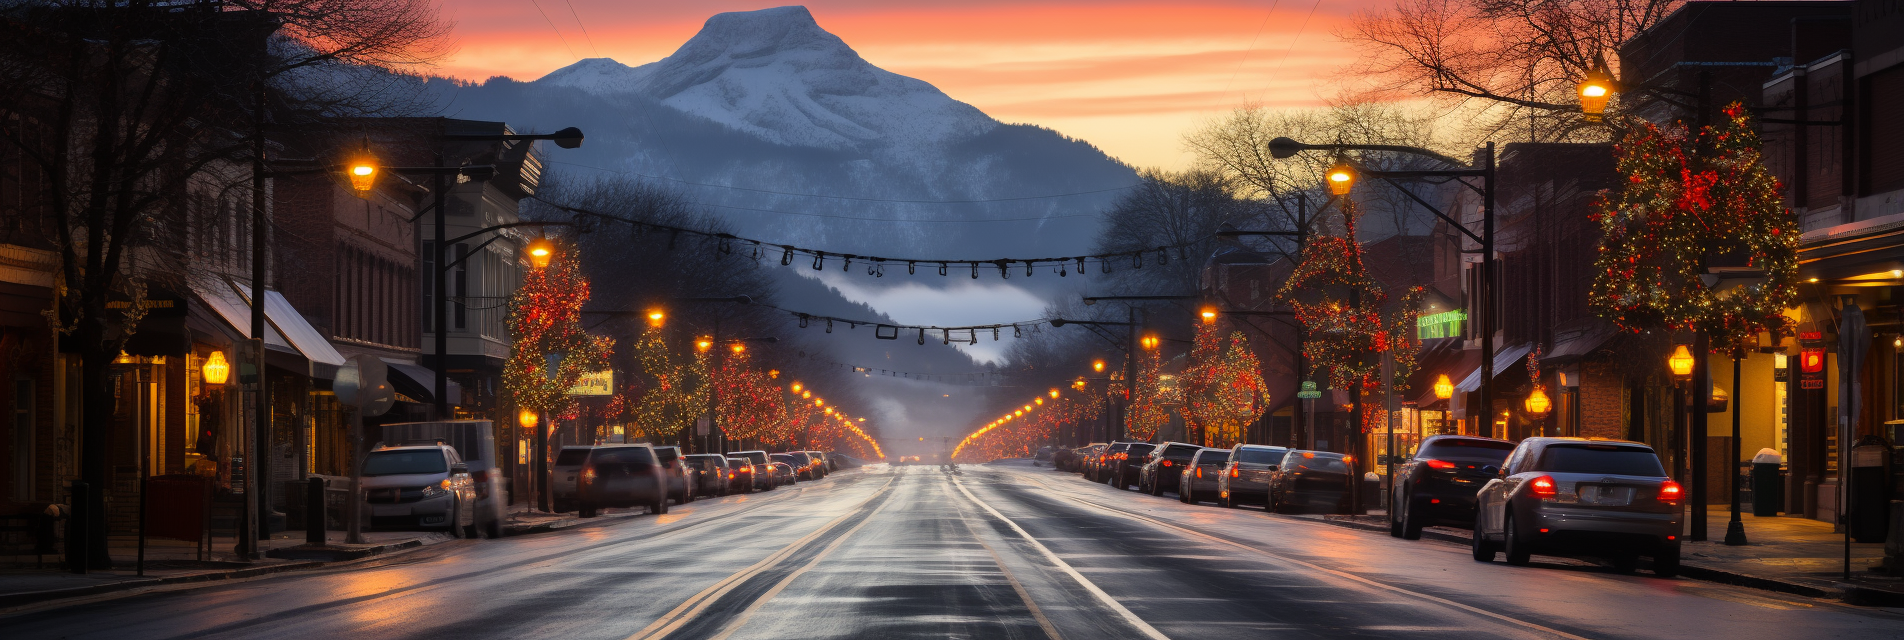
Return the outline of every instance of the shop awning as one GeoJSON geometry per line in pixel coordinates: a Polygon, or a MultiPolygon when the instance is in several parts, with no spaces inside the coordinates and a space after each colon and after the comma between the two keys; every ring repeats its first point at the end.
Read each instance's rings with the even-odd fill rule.
{"type": "Polygon", "coordinates": [[[1597,350],[1618,334],[1618,328],[1612,324],[1603,320],[1596,319],[1592,322],[1584,324],[1568,329],[1556,329],[1555,334],[1556,344],[1553,350],[1540,358],[1541,364],[1564,364],[1579,360],[1597,350]]]}
{"type": "MultiPolygon", "coordinates": [[[[345,360],[321,334],[310,325],[279,292],[267,290],[264,301],[266,320],[265,340],[267,351],[294,355],[304,360],[302,371],[312,378],[332,379],[345,360]]],[[[222,280],[194,289],[240,336],[250,339],[250,287],[222,280]]],[[[268,352],[267,363],[272,360],[268,352]]]]}
{"type": "MultiPolygon", "coordinates": [[[[388,358],[379,358],[389,366],[388,379],[397,392],[421,403],[434,404],[434,386],[435,376],[433,370],[414,364],[388,358]]],[[[462,396],[460,386],[452,379],[446,382],[446,394],[450,400],[450,404],[457,404],[462,396]]]]}
{"type": "MultiPolygon", "coordinates": [[[[1497,378],[1505,372],[1515,370],[1533,348],[1532,342],[1506,347],[1501,349],[1494,354],[1493,365],[1494,374],[1497,378]]],[[[1456,392],[1461,393],[1475,392],[1480,389],[1482,370],[1478,367],[1456,385],[1456,392]]]]}

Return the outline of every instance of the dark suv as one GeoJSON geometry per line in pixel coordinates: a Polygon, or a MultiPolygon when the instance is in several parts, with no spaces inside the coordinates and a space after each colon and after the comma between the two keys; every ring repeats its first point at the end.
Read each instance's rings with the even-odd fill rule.
{"type": "Polygon", "coordinates": [[[1140,467],[1137,482],[1140,492],[1155,496],[1161,496],[1167,489],[1175,491],[1181,479],[1181,473],[1188,465],[1191,459],[1202,447],[1192,444],[1177,442],[1166,442],[1156,448],[1146,459],[1145,463],[1140,467]]]}
{"type": "Polygon", "coordinates": [[[1113,459],[1107,457],[1106,462],[1108,473],[1105,474],[1110,485],[1120,489],[1129,489],[1138,482],[1139,468],[1149,454],[1157,447],[1153,444],[1142,442],[1133,442],[1113,459]]]}
{"type": "Polygon", "coordinates": [[[563,447],[551,468],[553,479],[551,492],[558,512],[576,509],[582,517],[595,517],[601,508],[645,506],[650,513],[665,514],[668,509],[667,482],[665,469],[657,459],[654,449],[644,444],[563,447]]]}
{"type": "Polygon", "coordinates": [[[1476,494],[1481,487],[1497,476],[1499,469],[1515,445],[1509,441],[1470,436],[1438,435],[1425,439],[1414,456],[1396,470],[1390,510],[1390,534],[1411,540],[1420,539],[1422,527],[1437,525],[1471,527],[1474,519],[1476,494]]]}

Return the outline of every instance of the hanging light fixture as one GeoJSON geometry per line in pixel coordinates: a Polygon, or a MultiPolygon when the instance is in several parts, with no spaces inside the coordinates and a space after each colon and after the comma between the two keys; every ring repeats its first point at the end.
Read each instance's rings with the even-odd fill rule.
{"type": "Polygon", "coordinates": [[[1454,389],[1453,385],[1449,377],[1445,374],[1440,374],[1433,386],[1434,395],[1439,399],[1445,400],[1452,397],[1454,389]]]}
{"type": "Polygon", "coordinates": [[[518,421],[521,426],[526,429],[533,428],[539,423],[539,415],[534,411],[527,408],[522,408],[518,414],[518,421]]]}
{"type": "Polygon", "coordinates": [[[370,153],[366,144],[348,164],[346,172],[350,185],[357,196],[366,199],[374,188],[379,171],[377,159],[370,153]]]}
{"type": "Polygon", "coordinates": [[[1581,111],[1586,121],[1592,123],[1602,123],[1605,108],[1616,88],[1609,69],[1603,59],[1597,59],[1595,67],[1588,71],[1583,81],[1577,85],[1581,111]]]}
{"type": "Polygon", "coordinates": [[[205,383],[215,385],[223,385],[229,380],[230,366],[222,351],[213,351],[201,367],[201,373],[205,383]]]}
{"type": "Polygon", "coordinates": [[[554,250],[553,243],[546,238],[538,238],[530,243],[526,251],[532,266],[537,269],[547,268],[554,257],[554,250]]]}

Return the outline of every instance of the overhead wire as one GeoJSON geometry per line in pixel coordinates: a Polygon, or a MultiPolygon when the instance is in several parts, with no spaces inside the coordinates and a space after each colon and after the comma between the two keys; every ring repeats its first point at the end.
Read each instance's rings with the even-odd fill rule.
{"type": "Polygon", "coordinates": [[[1127,190],[1142,185],[1137,183],[1116,187],[1064,193],[1013,197],[953,200],[895,199],[846,196],[792,192],[699,182],[641,173],[634,171],[613,169],[563,161],[551,161],[550,164],[560,164],[640,177],[674,182],[691,186],[717,188],[765,194],[853,201],[910,204],[973,204],[1035,200],[1098,194],[1127,190]]]}

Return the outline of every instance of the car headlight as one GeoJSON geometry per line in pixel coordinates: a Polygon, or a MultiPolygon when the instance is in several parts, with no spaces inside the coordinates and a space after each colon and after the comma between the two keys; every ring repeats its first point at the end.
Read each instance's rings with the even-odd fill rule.
{"type": "Polygon", "coordinates": [[[448,491],[444,486],[448,482],[447,480],[442,483],[427,485],[422,488],[421,493],[424,498],[432,498],[447,495],[448,491]]]}

